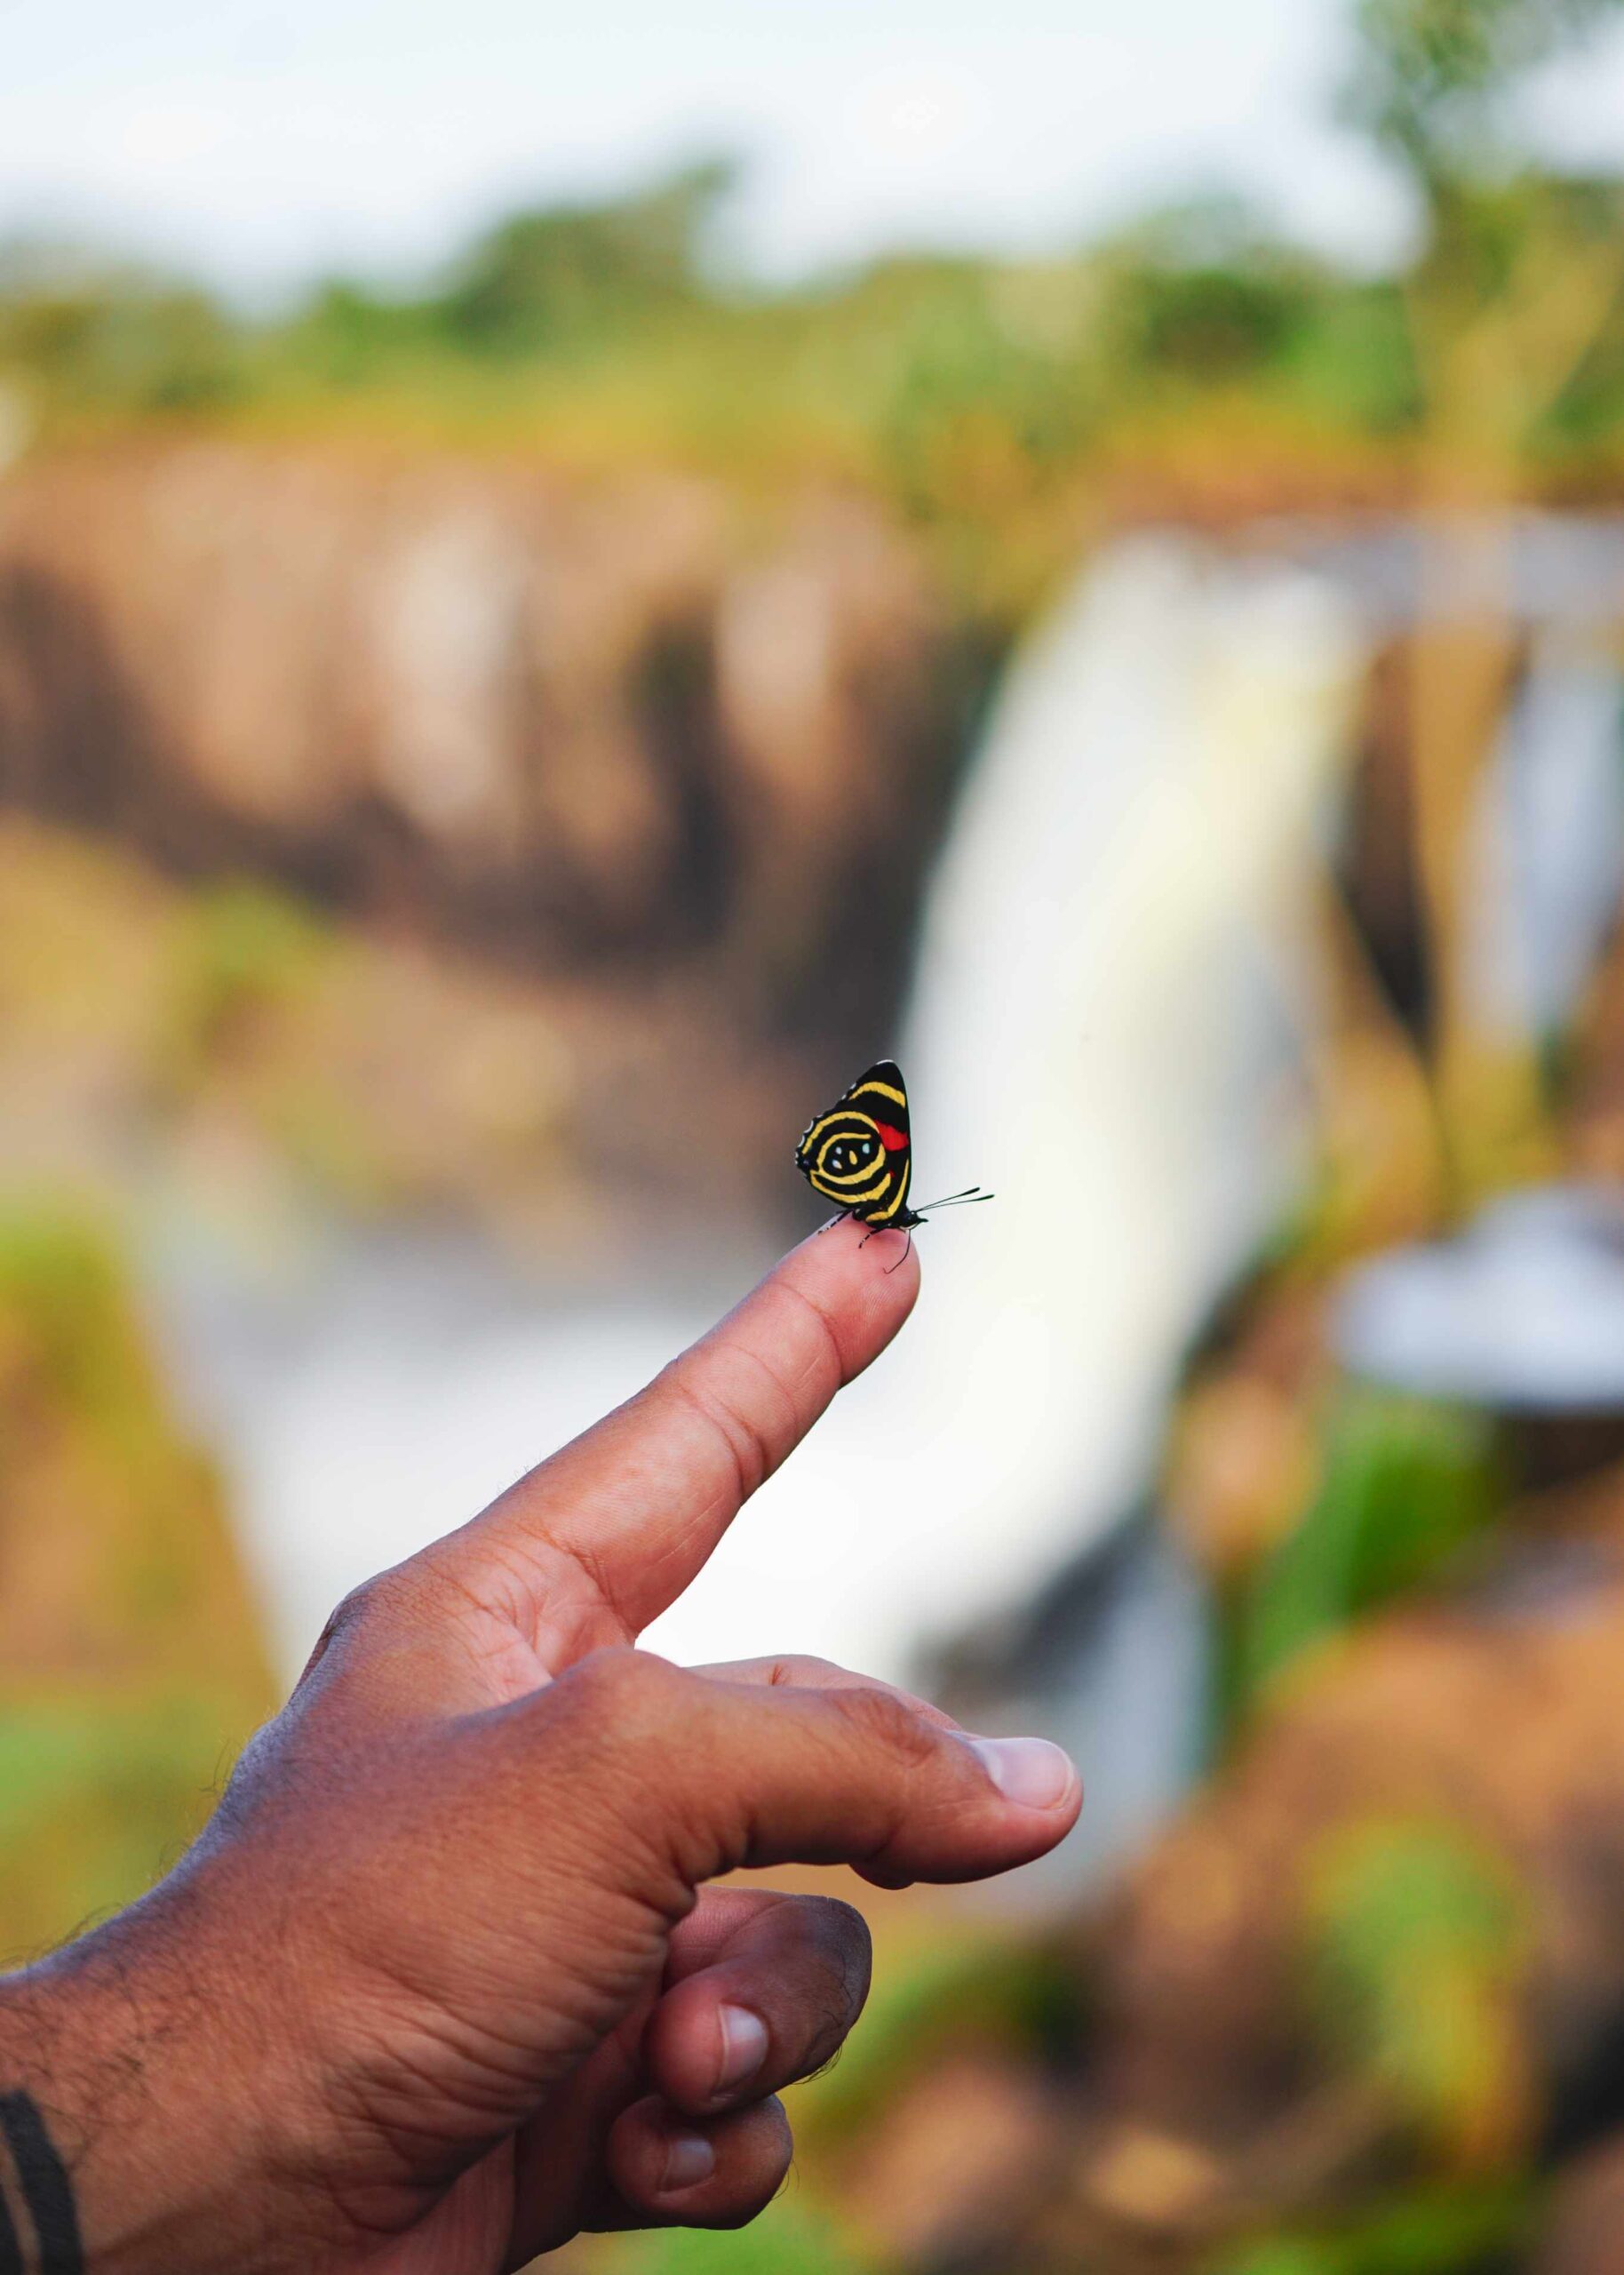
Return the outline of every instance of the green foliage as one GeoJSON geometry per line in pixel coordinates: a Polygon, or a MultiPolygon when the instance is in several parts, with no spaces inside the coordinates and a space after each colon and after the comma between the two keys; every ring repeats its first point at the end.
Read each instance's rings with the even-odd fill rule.
{"type": "Polygon", "coordinates": [[[1148,217],[1101,254],[1110,279],[1114,347],[1141,368],[1220,383],[1252,376],[1279,363],[1311,328],[1330,281],[1327,272],[1309,258],[1280,245],[1244,204],[1223,196],[1182,202],[1148,217]]]}
{"type": "Polygon", "coordinates": [[[614,2275],[871,2275],[870,2263],[859,2257],[830,2223],[789,2197],[781,2197],[757,2221],[736,2234],[680,2230],[639,2237],[625,2245],[613,2260],[614,2275]]]}
{"type": "Polygon", "coordinates": [[[1362,2214],[1349,2223],[1249,2243],[1226,2251],[1207,2263],[1202,2275],[1511,2275],[1533,2225],[1534,2199],[1524,2183],[1502,2182],[1484,2185],[1426,2189],[1362,2214]]]}
{"type": "Polygon", "coordinates": [[[1333,2054],[1370,2079],[1428,2141],[1471,2161],[1500,2159],[1517,2143],[1526,2112],[1526,2092],[1515,2004],[1530,1944],[1527,1898],[1504,1863],[1456,1827],[1440,1821],[1366,1821],[1336,1833],[1312,1860],[1308,1894],[1308,1963],[1310,2000],[1333,2054]]]}
{"type": "Polygon", "coordinates": [[[845,2048],[839,2065],[820,2081],[814,2124],[819,2138],[841,2139],[857,2135],[948,2046],[992,2045],[1043,2067],[1072,2059],[1086,2025],[1084,1991],[1075,1967],[1036,1942],[992,1943],[978,1940],[970,1945],[935,1943],[910,1966],[893,1963],[877,1983],[862,2020],[845,2048]]]}
{"type": "Polygon", "coordinates": [[[1143,271],[1133,279],[1131,315],[1139,335],[1139,349],[1144,362],[1197,377],[1234,376],[1268,367],[1301,337],[1309,312],[1308,296],[1287,277],[1234,267],[1198,267],[1168,272],[1143,271]]]}
{"type": "Polygon", "coordinates": [[[10,1861],[0,1880],[0,1966],[32,1955],[40,1945],[134,1899],[167,1866],[205,1817],[241,1732],[223,1719],[219,1698],[178,1686],[106,1699],[69,1695],[0,1704],[0,1848],[10,1861]]]}
{"type": "Polygon", "coordinates": [[[435,308],[413,301],[393,301],[352,279],[331,278],[320,283],[278,339],[263,343],[258,382],[261,392],[276,384],[283,370],[299,373],[307,386],[340,394],[375,382],[379,370],[417,364],[440,351],[440,329],[435,308]]]}
{"type": "Polygon", "coordinates": [[[1360,51],[1348,96],[1349,113],[1400,154],[1426,178],[1434,179],[1482,166],[1500,148],[1507,101],[1528,71],[1560,53],[1616,12],[1620,0],[1359,0],[1355,15],[1360,51]]]}
{"type": "Polygon", "coordinates": [[[253,879],[229,879],[201,888],[189,900],[176,951],[171,1045],[178,1071],[194,1073],[227,1050],[247,1024],[305,990],[320,973],[329,938],[316,919],[301,903],[273,886],[253,879]]]}
{"type": "Polygon", "coordinates": [[[1571,52],[1620,10],[1621,0],[1357,0],[1357,61],[1346,94],[1348,113],[1405,162],[1422,196],[1426,228],[1419,256],[1405,280],[1421,387],[1418,424],[1426,434],[1434,477],[1453,459],[1505,491],[1534,465],[1600,445],[1620,418],[1616,323],[1624,267],[1619,256],[1621,187],[1617,176],[1583,178],[1532,159],[1517,103],[1535,68],[1571,52]]]}
{"type": "MultiPolygon", "coordinates": [[[[1231,483],[1235,416],[1298,453],[1387,441],[1416,427],[1423,406],[1405,315],[1407,278],[1358,276],[1293,246],[1235,200],[1208,197],[1152,214],[1111,239],[1043,261],[899,252],[847,274],[773,289],[728,281],[710,257],[716,210],[733,177],[716,163],[602,200],[519,212],[484,233],[436,281],[402,293],[329,278],[291,315],[252,323],[190,287],[59,251],[0,260],[0,382],[46,440],[166,413],[303,429],[328,421],[453,441],[536,446],[598,462],[697,460],[749,482],[807,472],[877,486],[933,540],[973,611],[1006,623],[1071,559],[1100,473],[1165,450],[1231,483]]],[[[1429,174],[1437,228],[1420,271],[1465,314],[1546,275],[1548,245],[1617,228],[1610,186],[1459,167],[1429,174]]],[[[1436,142],[1447,112],[1530,44],[1483,28],[1456,56],[1447,13],[1369,0],[1359,103],[1392,140],[1401,93],[1436,142]]],[[[1590,364],[1581,416],[1568,419],[1564,448],[1602,449],[1624,419],[1624,382],[1604,355],[1590,364]]]]}
{"type": "Polygon", "coordinates": [[[600,335],[692,303],[701,294],[704,243],[716,204],[733,181],[734,169],[725,162],[712,162],[688,169],[645,191],[605,204],[558,206],[514,215],[478,241],[458,265],[438,312],[448,336],[474,348],[509,355],[527,354],[600,335]]]}
{"type": "Polygon", "coordinates": [[[143,415],[194,411],[225,403],[237,392],[242,349],[235,327],[213,299],[195,285],[35,248],[0,246],[0,376],[10,375],[38,395],[78,408],[143,415]]]}
{"type": "Polygon", "coordinates": [[[1357,46],[1347,109],[1412,168],[1427,197],[1428,240],[1411,271],[1373,280],[1308,256],[1232,199],[1209,196],[1147,218],[1112,239],[1042,262],[900,252],[848,274],[775,289],[728,281],[712,257],[717,212],[735,177],[726,162],[696,164],[617,196],[521,211],[484,232],[436,279],[402,293],[330,278],[290,315],[255,323],[187,283],[38,246],[0,259],[0,385],[45,439],[166,412],[306,428],[329,420],[459,442],[537,444],[595,463],[699,459],[747,482],[803,472],[877,485],[925,532],[972,615],[1006,627],[1073,556],[1103,477],[1159,454],[1233,492],[1236,415],[1268,452],[1353,452],[1422,430],[1429,410],[1541,465],[1608,452],[1624,419],[1624,320],[1596,339],[1615,283],[1588,250],[1619,235],[1618,185],[1562,180],[1518,155],[1513,100],[1532,68],[1572,47],[1624,0],[1352,0],[1357,46]],[[1507,316],[1507,337],[1439,387],[1438,347],[1473,337],[1484,310],[1507,316]]]}
{"type": "MultiPolygon", "coordinates": [[[[1598,324],[1587,351],[1577,360],[1550,403],[1532,437],[1534,449],[1541,457],[1571,461],[1604,446],[1616,435],[1619,403],[1624,400],[1624,303],[1616,299],[1598,324]]],[[[1616,243],[1624,243],[1624,218],[1616,212],[1611,224],[1616,243]]],[[[1616,195],[1615,185],[1605,186],[1616,195]]]]}
{"type": "Polygon", "coordinates": [[[1241,391],[1281,416],[1304,415],[1345,433],[1386,433],[1414,415],[1416,393],[1401,295],[1392,282],[1355,279],[1278,240],[1258,217],[1233,200],[1213,198],[1184,203],[1151,216],[1096,254],[1096,320],[1113,374],[1132,374],[1135,392],[1163,395],[1190,415],[1205,393],[1241,391]]]}
{"type": "Polygon", "coordinates": [[[234,319],[203,296],[60,256],[0,269],[0,382],[19,390],[45,438],[165,410],[312,425],[331,417],[451,436],[536,441],[616,459],[698,457],[738,474],[800,468],[873,483],[943,545],[947,563],[1008,614],[1007,595],[1074,553],[1083,484],[1120,436],[1137,451],[1158,419],[1183,443],[1205,405],[1246,394],[1261,416],[1329,437],[1393,431],[1413,399],[1395,293],[1278,243],[1254,218],[1223,200],[1203,200],[1151,218],[1113,241],[1046,261],[898,253],[844,275],[771,291],[728,285],[706,258],[712,214],[729,177],[713,165],[599,204],[550,208],[512,217],[474,242],[434,289],[392,296],[351,278],[325,281],[292,315],[265,324],[234,319]]]}
{"type": "Polygon", "coordinates": [[[1524,172],[1506,180],[1445,187],[1438,193],[1436,232],[1419,281],[1431,289],[1446,286],[1463,313],[1503,302],[1521,291],[1531,252],[1590,246],[1606,250],[1617,245],[1624,213],[1624,189],[1618,182],[1581,178],[1552,179],[1524,172]]]}
{"type": "Polygon", "coordinates": [[[114,1226],[73,1197],[28,1191],[0,1202],[0,1960],[55,1940],[87,1916],[139,1894],[168,1856],[195,1831],[225,1763],[273,1699],[268,1672],[209,1466],[176,1431],[150,1358],[114,1226]]]}
{"type": "MultiPolygon", "coordinates": [[[[148,1427],[154,1417],[154,1385],[136,1348],[126,1287],[111,1225],[67,1196],[30,1190],[0,1199],[0,1313],[14,1342],[27,1351],[28,1393],[44,1398],[121,1459],[144,1459],[152,1452],[148,1427]]],[[[0,1481],[4,1479],[7,1448],[0,1435],[0,1481]]]]}
{"type": "Polygon", "coordinates": [[[1237,1648],[1237,1704],[1245,1706],[1311,1646],[1430,1577],[1492,1520],[1497,1503],[1491,1424],[1482,1416],[1356,1385],[1343,1391],[1326,1419],[1321,1489],[1300,1523],[1267,1561],[1241,1608],[1237,1648]]]}

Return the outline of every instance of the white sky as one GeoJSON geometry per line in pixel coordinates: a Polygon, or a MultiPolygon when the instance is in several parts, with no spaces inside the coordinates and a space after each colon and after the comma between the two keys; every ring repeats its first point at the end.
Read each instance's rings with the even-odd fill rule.
{"type": "MultiPolygon", "coordinates": [[[[1403,231],[1403,204],[1359,145],[1325,123],[1343,39],[1347,0],[0,0],[0,229],[65,228],[170,253],[255,291],[335,264],[394,270],[432,259],[497,210],[541,195],[595,191],[699,150],[734,149],[752,163],[738,227],[751,259],[783,272],[903,241],[1039,246],[1072,239],[1152,198],[1220,184],[1254,190],[1297,233],[1341,249],[1379,255],[1403,231]]],[[[1570,83],[1558,107],[1564,142],[1606,145],[1624,119],[1624,40],[1570,83]]]]}

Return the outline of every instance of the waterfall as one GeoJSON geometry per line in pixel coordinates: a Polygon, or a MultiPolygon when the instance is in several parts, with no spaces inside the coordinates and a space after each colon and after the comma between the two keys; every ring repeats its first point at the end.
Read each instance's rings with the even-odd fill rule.
{"type": "Polygon", "coordinates": [[[1620,687],[1612,632],[1559,619],[1535,627],[1524,669],[1481,786],[1475,826],[1461,851],[1470,921],[1468,973],[1475,1012],[1487,1032],[1515,1041],[1560,1039],[1578,1006],[1616,919],[1624,877],[1624,772],[1620,764],[1620,687]]]}
{"type": "Polygon", "coordinates": [[[1341,760],[1366,645],[1344,588],[1308,567],[1231,558],[1172,534],[1126,542],[1086,573],[1017,664],[971,776],[929,895],[900,1057],[912,1091],[916,1192],[924,1199],[979,1181],[997,1190],[995,1205],[947,1214],[921,1233],[924,1294],[909,1329],[744,1517],[707,1578],[653,1639],[673,1652],[720,1651],[744,1593],[773,1641],[901,1675],[921,1645],[1017,1606],[1144,1494],[1181,1353],[1216,1294],[1278,1217],[1299,1169],[1305,1117],[1295,1067],[1314,994],[1299,909],[1341,760]]]}

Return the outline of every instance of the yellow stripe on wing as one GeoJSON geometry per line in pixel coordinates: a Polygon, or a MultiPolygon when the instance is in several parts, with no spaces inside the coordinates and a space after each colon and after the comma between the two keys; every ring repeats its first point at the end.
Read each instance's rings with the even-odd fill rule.
{"type": "Polygon", "coordinates": [[[837,1201],[848,1207],[864,1207],[885,1194],[889,1177],[882,1176],[879,1183],[863,1191],[856,1192],[817,1171],[810,1171],[808,1177],[816,1189],[825,1197],[837,1201]]]}

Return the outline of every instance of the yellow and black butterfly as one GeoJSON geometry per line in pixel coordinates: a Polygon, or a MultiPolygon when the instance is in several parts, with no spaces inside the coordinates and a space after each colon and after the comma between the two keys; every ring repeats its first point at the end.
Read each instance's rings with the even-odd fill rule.
{"type": "Polygon", "coordinates": [[[885,1059],[870,1067],[828,1110],[812,1121],[797,1145],[796,1164],[816,1192],[869,1228],[864,1241],[880,1231],[901,1230],[910,1234],[933,1209],[992,1199],[977,1186],[914,1210],[907,1202],[912,1179],[911,1124],[905,1083],[896,1063],[885,1059]]]}

